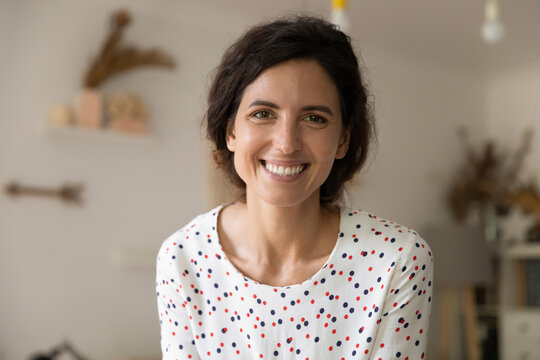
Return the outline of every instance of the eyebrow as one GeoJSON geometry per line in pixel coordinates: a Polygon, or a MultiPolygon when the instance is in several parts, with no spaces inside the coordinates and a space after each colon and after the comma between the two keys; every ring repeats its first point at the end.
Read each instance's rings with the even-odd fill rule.
{"type": "MultiPolygon", "coordinates": [[[[324,112],[332,116],[334,115],[330,108],[326,106],[318,105],[309,105],[304,107],[300,110],[305,111],[314,111],[312,110],[324,112]]],[[[249,107],[258,106],[265,106],[279,110],[280,108],[278,105],[272,102],[267,101],[263,100],[254,100],[249,106],[249,107]]]]}

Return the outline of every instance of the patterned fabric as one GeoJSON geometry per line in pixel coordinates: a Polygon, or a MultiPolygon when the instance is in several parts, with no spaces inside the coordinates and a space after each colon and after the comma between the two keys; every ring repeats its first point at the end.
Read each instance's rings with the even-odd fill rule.
{"type": "Polygon", "coordinates": [[[299,284],[282,287],[269,286],[245,277],[227,258],[220,245],[217,233],[217,217],[223,206],[198,217],[164,241],[158,255],[156,285],[161,334],[161,346],[164,359],[403,359],[423,359],[426,346],[432,294],[433,257],[427,244],[415,231],[363,211],[341,210],[340,233],[335,246],[325,265],[309,279],[299,284]]]}

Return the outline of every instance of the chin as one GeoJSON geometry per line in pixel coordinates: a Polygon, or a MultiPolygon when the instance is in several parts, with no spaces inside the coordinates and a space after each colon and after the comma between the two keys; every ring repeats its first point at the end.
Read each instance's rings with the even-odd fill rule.
{"type": "Polygon", "coordinates": [[[286,192],[282,192],[278,194],[274,193],[268,194],[252,194],[251,196],[257,197],[257,198],[270,205],[283,208],[300,206],[305,203],[313,203],[316,197],[317,205],[319,202],[319,192],[318,190],[310,194],[302,196],[296,192],[287,194],[286,192]]]}

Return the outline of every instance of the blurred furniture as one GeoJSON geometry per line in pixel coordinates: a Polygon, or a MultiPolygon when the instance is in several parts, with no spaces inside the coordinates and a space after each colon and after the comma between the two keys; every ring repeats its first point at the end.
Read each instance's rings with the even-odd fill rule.
{"type": "Polygon", "coordinates": [[[14,181],[5,185],[5,193],[10,196],[13,197],[25,195],[37,196],[53,198],[58,198],[65,202],[69,203],[82,204],[81,194],[83,190],[83,184],[76,184],[72,185],[68,184],[63,185],[57,188],[51,188],[40,186],[36,186],[22,185],[14,181]]]}
{"type": "Polygon", "coordinates": [[[540,244],[525,243],[500,249],[501,271],[499,295],[500,301],[499,331],[501,360],[540,360],[540,308],[531,296],[527,299],[530,293],[540,288],[540,274],[536,274],[537,268],[529,267],[529,272],[526,267],[532,264],[532,261],[536,262],[540,261],[540,244]]]}
{"type": "Polygon", "coordinates": [[[63,343],[55,347],[48,352],[44,353],[39,353],[33,354],[30,358],[30,360],[53,360],[62,357],[62,354],[68,353],[74,360],[88,360],[78,353],[75,349],[68,341],[64,341],[63,343]]]}
{"type": "Polygon", "coordinates": [[[486,242],[482,228],[465,226],[453,224],[429,228],[423,234],[432,248],[435,260],[434,282],[436,287],[442,290],[440,309],[433,309],[439,312],[439,330],[437,359],[444,360],[459,358],[464,354],[456,354],[456,343],[464,342],[465,358],[469,360],[482,360],[481,344],[479,334],[478,311],[475,291],[475,287],[492,284],[494,279],[493,252],[486,242]],[[456,334],[464,334],[463,339],[456,339],[456,334]],[[459,328],[463,325],[463,331],[459,328]]]}

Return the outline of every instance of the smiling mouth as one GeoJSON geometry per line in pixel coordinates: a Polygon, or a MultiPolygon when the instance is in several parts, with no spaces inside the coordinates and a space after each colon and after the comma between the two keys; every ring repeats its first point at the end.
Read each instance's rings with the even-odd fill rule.
{"type": "Polygon", "coordinates": [[[302,164],[293,166],[289,166],[279,165],[268,163],[264,160],[261,160],[262,165],[270,172],[275,175],[286,177],[287,176],[295,176],[303,172],[308,166],[308,164],[302,164]]]}

